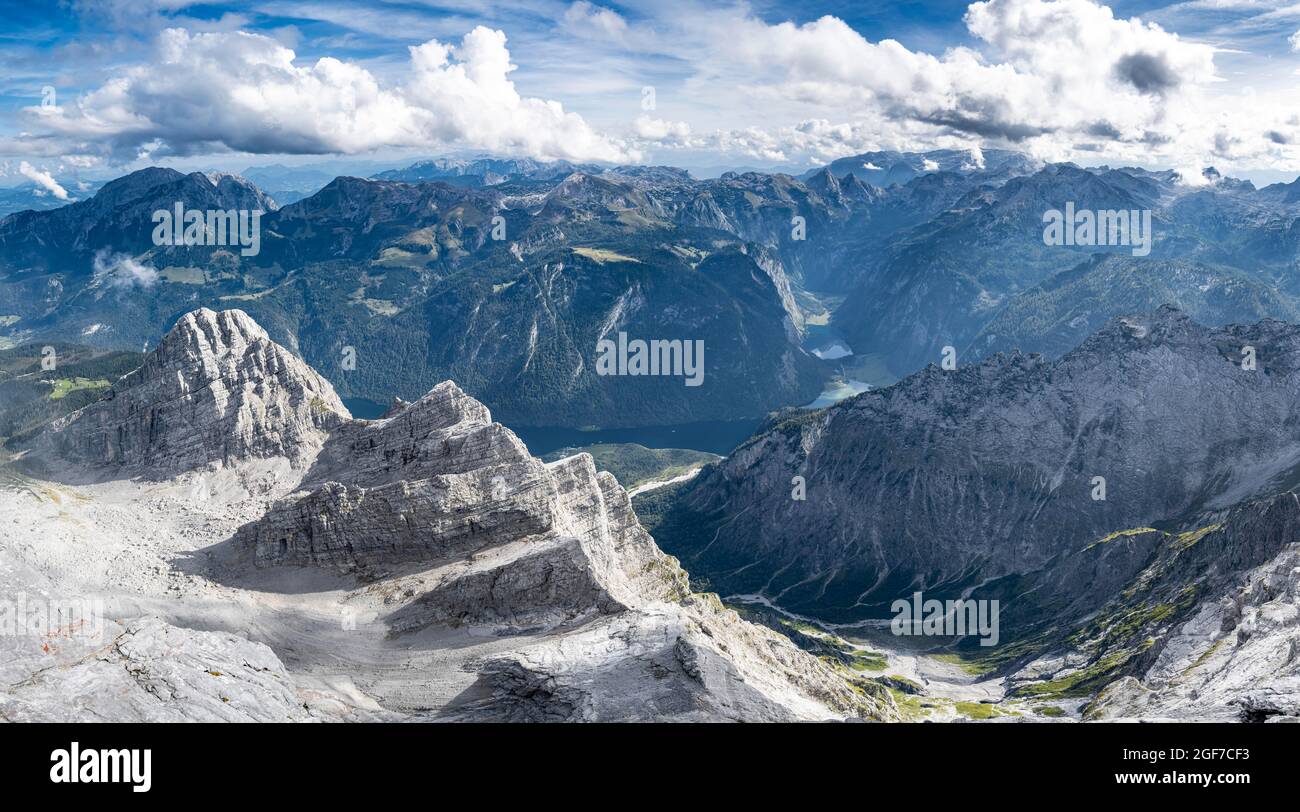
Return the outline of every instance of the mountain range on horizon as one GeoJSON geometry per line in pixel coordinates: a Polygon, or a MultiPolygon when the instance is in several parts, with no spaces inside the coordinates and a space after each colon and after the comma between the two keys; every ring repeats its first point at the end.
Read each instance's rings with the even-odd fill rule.
{"type": "Polygon", "coordinates": [[[14,649],[6,681],[29,686],[0,701],[5,717],[62,720],[75,705],[107,719],[574,720],[1289,720],[1300,717],[1297,669],[1300,475],[1300,180],[1262,187],[1220,175],[1037,162],[1011,150],[864,153],[800,175],[735,172],[701,179],[682,169],[471,157],[423,161],[366,178],[340,176],[288,203],[244,177],[147,168],[109,182],[84,201],[0,218],[0,498],[20,517],[0,555],[13,583],[108,600],[116,643],[101,667],[120,701],[103,703],[81,692],[83,649],[69,643],[59,676],[38,677],[36,653],[14,649]],[[929,599],[1000,604],[1000,630],[988,648],[966,633],[910,641],[887,631],[898,601],[923,592],[929,599]],[[159,244],[157,212],[259,211],[257,243],[159,244]],[[1055,244],[1044,236],[1051,212],[1133,213],[1149,243],[1055,244]],[[148,674],[174,698],[162,703],[119,672],[148,674]],[[120,558],[103,572],[81,570],[105,544],[120,558]],[[531,430],[557,432],[554,455],[520,438],[531,430]],[[671,437],[650,450],[607,437],[671,437]],[[211,661],[231,684],[209,685],[199,664],[211,661]],[[146,541],[127,532],[144,518],[158,526],[146,541]],[[637,339],[656,360],[634,373],[637,339]],[[153,656],[160,644],[186,653],[171,664],[153,656]],[[672,463],[666,448],[711,452],[672,463]],[[733,430],[748,440],[704,447],[733,430]],[[698,341],[698,386],[687,374],[698,341]],[[214,602],[232,607],[203,622],[214,602]]]}
{"type": "Polygon", "coordinates": [[[802,176],[730,173],[708,181],[668,167],[600,167],[489,159],[429,160],[370,179],[337,178],[309,196],[283,206],[246,179],[154,168],[111,181],[92,197],[51,211],[14,213],[0,223],[0,342],[65,341],[112,349],[139,349],[193,306],[245,307],[280,341],[322,370],[346,397],[382,403],[395,396],[413,398],[441,378],[454,377],[514,425],[625,426],[759,418],[771,409],[811,402],[836,374],[882,384],[939,360],[945,346],[974,359],[999,350],[1060,353],[1115,314],[1173,302],[1210,324],[1294,315],[1298,289],[1287,281],[1295,262],[1300,181],[1261,188],[1208,171],[1191,187],[1175,173],[1037,163],[1013,152],[948,150],[917,154],[869,152],[802,176]],[[608,381],[595,373],[595,348],[604,337],[618,333],[705,341],[706,384],[691,392],[672,380],[608,381]],[[1152,211],[1154,240],[1149,256],[1134,258],[1126,248],[1045,246],[1042,213],[1070,202],[1081,209],[1152,211]],[[178,205],[191,209],[261,209],[264,235],[256,257],[220,246],[154,246],[152,213],[178,205]],[[848,347],[853,357],[831,364],[811,351],[829,337],[848,347]],[[355,371],[341,369],[346,347],[362,360],[355,371]]]}

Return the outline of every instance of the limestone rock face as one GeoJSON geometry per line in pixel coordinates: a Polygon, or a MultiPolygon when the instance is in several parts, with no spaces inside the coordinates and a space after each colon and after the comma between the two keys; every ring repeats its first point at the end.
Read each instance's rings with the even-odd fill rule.
{"type": "Polygon", "coordinates": [[[295,565],[374,575],[393,567],[436,563],[419,590],[387,615],[388,633],[402,636],[441,625],[480,627],[506,636],[541,628],[563,630],[538,643],[485,660],[476,667],[491,698],[457,710],[454,718],[521,721],[690,720],[782,720],[854,717],[887,718],[893,713],[888,694],[864,695],[780,635],[743,621],[716,602],[691,595],[686,574],[640,526],[625,491],[610,474],[597,472],[590,454],[580,454],[548,464],[536,460],[509,430],[492,422],[488,410],[447,381],[418,401],[395,408],[382,420],[346,423],[334,432],[298,491],[277,502],[264,516],[240,529],[234,541],[261,568],[295,565]]]}
{"type": "Polygon", "coordinates": [[[282,663],[267,646],[227,633],[197,631],[173,626],[156,617],[141,617],[120,626],[112,624],[113,637],[99,648],[72,638],[58,641],[58,667],[45,667],[34,676],[0,694],[0,718],[10,721],[76,722],[272,722],[309,721],[310,717],[282,663]]]}
{"type": "Polygon", "coordinates": [[[743,620],[719,604],[716,597],[696,595],[676,607],[656,607],[640,613],[626,613],[605,619],[579,632],[488,660],[480,671],[492,692],[490,698],[459,715],[477,721],[771,721],[812,720],[845,717],[896,719],[892,701],[883,689],[863,695],[840,680],[827,680],[819,662],[794,647],[781,635],[743,620]]]}
{"type": "Polygon", "coordinates": [[[1234,721],[1300,719],[1300,666],[1293,653],[1300,649],[1300,495],[1290,491],[1235,506],[1197,529],[1178,533],[1142,528],[1112,535],[1072,555],[1044,576],[1030,575],[1016,587],[1029,593],[1050,592],[1062,597],[1059,604],[1011,604],[1002,628],[1043,628],[1050,618],[1069,618],[1064,628],[1026,636],[1048,646],[1032,660],[1005,677],[1012,695],[1057,695],[1084,697],[1101,692],[1081,709],[1085,719],[1152,718],[1234,721]],[[1069,598],[1091,591],[1095,596],[1069,598]]]}
{"type": "MultiPolygon", "coordinates": [[[[506,428],[492,422],[488,410],[448,381],[387,419],[346,423],[330,439],[299,490],[274,505],[263,517],[241,529],[235,542],[251,550],[258,567],[286,564],[326,565],[345,571],[369,570],[389,565],[463,558],[508,545],[526,544],[530,549],[483,557],[459,577],[453,605],[470,617],[505,602],[521,612],[522,592],[510,592],[502,570],[541,568],[547,572],[535,601],[539,609],[561,607],[565,594],[548,592],[576,566],[585,585],[599,584],[604,597],[593,604],[583,586],[574,593],[586,596],[569,608],[579,612],[601,603],[608,608],[664,599],[686,593],[685,574],[657,548],[638,523],[624,491],[610,475],[597,473],[590,455],[582,454],[548,465],[530,456],[522,442],[506,428]],[[470,572],[497,592],[494,596],[469,587],[470,572]]],[[[430,603],[444,605],[448,590],[430,603]]]]}
{"type": "MultiPolygon", "coordinates": [[[[118,718],[391,718],[401,713],[445,719],[646,720],[809,720],[897,718],[892,698],[803,651],[781,635],[743,620],[712,596],[692,595],[685,571],[641,527],[624,489],[586,453],[543,464],[481,404],[447,380],[413,403],[396,402],[380,420],[352,420],[328,384],[238,312],[195,311],[184,318],[137,371],[119,381],[111,399],[91,404],[38,438],[35,453],[134,476],[146,465],[164,478],[153,490],[183,489],[199,470],[218,464],[226,469],[206,478],[218,489],[183,532],[194,571],[182,582],[218,591],[223,608],[243,602],[236,634],[194,632],[154,619],[130,621],[104,657],[47,688],[51,697],[77,697],[66,718],[109,716],[114,702],[124,703],[118,718]],[[104,699],[81,698],[84,686],[100,678],[122,687],[104,699]],[[137,689],[171,699],[165,709],[139,700],[137,689]],[[347,623],[359,609],[368,612],[364,626],[347,623]],[[275,650],[295,672],[286,680],[275,650]],[[267,468],[267,459],[293,462],[267,468]]],[[[10,708],[34,718],[55,713],[25,693],[10,708]]]]}
{"type": "Polygon", "coordinates": [[[1247,573],[1239,586],[1201,604],[1195,615],[1172,633],[1155,662],[1139,677],[1129,676],[1108,685],[1090,708],[1090,719],[1155,718],[1232,721],[1300,721],[1300,572],[1300,549],[1293,543],[1271,561],[1247,573]]]}
{"type": "Polygon", "coordinates": [[[351,417],[329,383],[289,351],[271,341],[263,329],[241,311],[200,309],[184,315],[139,368],[116,382],[103,399],[63,419],[38,439],[41,450],[71,462],[93,466],[128,466],[149,475],[162,475],[257,457],[285,457],[297,462],[308,458],[323,439],[326,430],[351,417]]]}

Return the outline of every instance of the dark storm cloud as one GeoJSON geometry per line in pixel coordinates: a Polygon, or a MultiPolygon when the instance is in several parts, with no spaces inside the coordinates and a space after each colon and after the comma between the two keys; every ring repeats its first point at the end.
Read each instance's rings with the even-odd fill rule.
{"type": "Polygon", "coordinates": [[[1177,87],[1182,81],[1162,56],[1139,52],[1122,57],[1115,65],[1115,72],[1119,79],[1133,86],[1142,93],[1159,94],[1177,87]]]}

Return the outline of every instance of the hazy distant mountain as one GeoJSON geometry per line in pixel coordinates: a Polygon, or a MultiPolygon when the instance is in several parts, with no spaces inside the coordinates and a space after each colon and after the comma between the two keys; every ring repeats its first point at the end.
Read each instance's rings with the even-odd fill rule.
{"type": "MultiPolygon", "coordinates": [[[[105,184],[93,197],[51,211],[18,213],[0,220],[0,270],[7,282],[57,274],[89,277],[93,271],[93,257],[100,251],[127,252],[133,254],[153,252],[154,211],[172,212],[176,203],[181,201],[186,208],[205,211],[234,209],[272,211],[276,205],[251,183],[232,175],[183,174],[172,169],[152,168],[141,170],[105,184]]],[[[199,254],[206,260],[210,250],[179,246],[161,248],[158,253],[182,262],[199,254]]],[[[21,308],[13,312],[26,315],[21,308]]]]}
{"type": "Polygon", "coordinates": [[[822,168],[807,171],[799,177],[807,179],[826,169],[838,178],[851,174],[865,182],[882,187],[904,184],[918,176],[932,172],[980,173],[990,180],[1005,179],[1034,171],[1041,164],[1020,153],[995,149],[984,150],[977,154],[967,150],[944,149],[921,153],[907,153],[895,151],[876,151],[839,159],[822,168]]]}
{"type": "Polygon", "coordinates": [[[945,347],[980,353],[1006,339],[1028,351],[1060,352],[1114,313],[1174,302],[1212,323],[1286,314],[1300,295],[1298,213],[1282,188],[1257,189],[1208,170],[1202,186],[1184,186],[1175,172],[1037,164],[1012,152],[985,152],[941,151],[922,155],[871,152],[860,162],[921,169],[889,186],[867,181],[875,170],[838,162],[799,179],[784,174],[732,173],[705,180],[673,167],[582,167],[520,159],[440,159],[381,174],[386,180],[339,177],[304,199],[279,208],[248,179],[149,169],[112,181],[91,199],[51,212],[18,214],[0,222],[0,328],[11,342],[49,338],[137,350],[188,307],[238,303],[333,380],[347,396],[384,402],[394,394],[412,398],[435,381],[451,376],[507,418],[522,424],[604,426],[747,418],[814,398],[832,369],[803,350],[805,290],[839,303],[833,325],[854,355],[878,357],[897,376],[939,360],[945,347]],[[690,389],[669,378],[608,378],[594,374],[596,343],[632,329],[652,338],[705,340],[710,385],[690,389]],[[188,208],[265,208],[258,255],[204,246],[153,246],[150,214],[182,200],[188,208]],[[1066,208],[1151,213],[1150,255],[1136,257],[1131,246],[1049,245],[1044,242],[1044,212],[1066,208]],[[1124,264],[1100,265],[1083,281],[1058,280],[1048,299],[1033,291],[1096,254],[1128,258],[1124,264]],[[144,269],[142,279],[109,275],[104,266],[129,260],[144,269]],[[341,367],[347,346],[369,361],[350,371],[341,367]]]}
{"type": "Polygon", "coordinates": [[[1078,209],[1131,211],[1149,209],[1160,194],[1158,184],[1119,173],[1099,174],[1070,165],[1051,165],[1029,176],[1015,178],[998,187],[984,186],[969,191],[926,222],[898,233],[873,253],[863,255],[863,268],[837,316],[844,323],[849,342],[858,352],[879,352],[900,375],[939,359],[944,346],[964,348],[1014,293],[1037,284],[1052,274],[1074,266],[1092,251],[1132,252],[1130,247],[1103,248],[1044,245],[1044,212],[1062,209],[1071,201],[1078,209]]]}
{"type": "Polygon", "coordinates": [[[247,181],[154,169],[115,180],[93,199],[57,212],[23,215],[0,222],[0,312],[15,315],[6,326],[12,341],[46,337],[137,349],[189,307],[238,304],[256,315],[277,337],[331,377],[346,396],[385,402],[394,396],[414,397],[437,380],[454,377],[504,417],[522,425],[623,426],[761,417],[769,409],[815,398],[829,370],[801,347],[801,317],[779,258],[767,248],[730,234],[674,224],[675,206],[616,174],[595,176],[574,171],[555,181],[525,181],[476,189],[341,177],[302,201],[278,209],[247,181]],[[197,209],[264,207],[260,252],[255,257],[217,246],[154,247],[151,214],[178,201],[197,209]],[[671,375],[598,375],[597,346],[622,334],[629,340],[704,342],[702,383],[687,387],[681,360],[671,375]],[[109,249],[150,270],[150,279],[119,284],[101,273],[102,251],[109,249]]]}
{"type": "MultiPolygon", "coordinates": [[[[43,211],[64,206],[73,201],[62,200],[35,184],[21,184],[23,185],[0,187],[0,218],[19,211],[32,210],[43,211]]],[[[70,183],[65,187],[74,201],[92,196],[103,183],[96,181],[70,183]]]]}
{"type": "Polygon", "coordinates": [[[1072,349],[1111,319],[1127,313],[1152,311],[1165,304],[1177,307],[1199,323],[1212,326],[1234,323],[1254,323],[1265,317],[1300,323],[1300,308],[1293,297],[1239,270],[1179,260],[1157,260],[1099,254],[1077,267],[1054,275],[1039,285],[1013,297],[972,341],[970,351],[977,357],[1020,348],[1057,357],[1072,349]]]}
{"type": "MultiPolygon", "coordinates": [[[[997,185],[974,188],[927,221],[894,234],[870,251],[860,243],[858,254],[863,269],[836,315],[856,352],[879,353],[899,375],[938,361],[944,347],[964,348],[1019,295],[1057,274],[1072,269],[1094,253],[1126,257],[1137,263],[1173,259],[1238,271],[1244,280],[1277,288],[1282,300],[1297,295],[1294,269],[1300,250],[1296,213],[1253,190],[1253,186],[1220,180],[1205,188],[1180,185],[1176,174],[1107,168],[1085,169],[1063,163],[997,185]],[[1149,213],[1151,230],[1149,250],[1131,245],[1047,245],[1044,236],[1044,213],[1064,210],[1068,203],[1077,210],[1149,213]]],[[[1065,297],[1075,290],[1083,299],[1058,302],[1057,307],[1086,309],[1088,290],[1067,287],[1057,293],[1065,297]]],[[[1239,316],[1286,313],[1270,304],[1234,311],[1239,316]]],[[[1054,339],[1056,352],[1081,336],[1073,332],[1054,339]]],[[[1032,343],[1021,348],[1035,352],[1049,347],[1032,343]]],[[[1100,311],[1110,315],[1117,311],[1100,302],[1100,311]]],[[[1146,307],[1167,302],[1144,298],[1146,307]]],[[[1219,317],[1205,310],[1212,323],[1219,317]]],[[[1192,301],[1174,296],[1170,301],[1192,301]]]]}
{"type": "Polygon", "coordinates": [[[530,159],[501,159],[484,157],[473,159],[455,159],[447,158],[419,161],[405,168],[385,171],[373,175],[373,179],[415,183],[431,181],[442,181],[453,185],[471,187],[494,186],[510,180],[550,180],[564,177],[576,171],[598,173],[601,169],[593,165],[575,165],[565,161],[544,162],[530,159]]]}
{"type": "Polygon", "coordinates": [[[300,200],[317,192],[335,178],[343,175],[364,176],[391,168],[392,164],[388,162],[342,159],[289,166],[279,164],[252,166],[238,174],[265,191],[281,206],[300,200]]]}
{"type": "Polygon", "coordinates": [[[1300,177],[1298,179],[1289,183],[1279,183],[1266,186],[1258,191],[1258,197],[1266,199],[1271,199],[1283,203],[1300,205],[1300,177]]]}

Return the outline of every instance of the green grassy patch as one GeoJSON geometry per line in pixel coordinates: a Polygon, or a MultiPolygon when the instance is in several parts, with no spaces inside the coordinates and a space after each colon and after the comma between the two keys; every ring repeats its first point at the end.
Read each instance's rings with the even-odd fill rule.
{"type": "Polygon", "coordinates": [[[887,665],[887,658],[882,653],[857,650],[846,654],[849,658],[849,667],[856,671],[883,671],[887,665]]]}
{"type": "Polygon", "coordinates": [[[919,697],[890,687],[888,690],[898,709],[901,718],[905,721],[922,721],[930,717],[930,709],[934,703],[925,702],[919,697]]]}
{"type": "Polygon", "coordinates": [[[1122,538],[1142,535],[1148,533],[1159,532],[1155,528],[1145,527],[1122,530],[1112,533],[1088,545],[1085,549],[1091,549],[1100,545],[1122,538]]]}
{"type": "Polygon", "coordinates": [[[435,246],[431,246],[428,252],[416,252],[394,247],[384,248],[376,259],[372,260],[371,265],[378,268],[406,268],[419,269],[424,267],[432,260],[437,259],[437,251],[435,246]]]}
{"type": "Polygon", "coordinates": [[[958,666],[965,673],[979,677],[991,673],[994,669],[991,665],[975,657],[956,653],[943,653],[941,654],[930,655],[933,659],[958,666]]]}
{"type": "Polygon", "coordinates": [[[1066,698],[1090,696],[1106,685],[1112,678],[1115,672],[1131,658],[1132,652],[1122,651],[1110,654],[1098,660],[1093,664],[1056,679],[1019,686],[1011,692],[1011,696],[1033,698],[1066,698]]]}
{"type": "Polygon", "coordinates": [[[336,414],[335,410],[323,399],[317,396],[312,398],[309,404],[312,411],[317,414],[327,414],[325,413],[336,414]]]}
{"type": "Polygon", "coordinates": [[[203,269],[195,267],[189,267],[167,266],[158,273],[167,282],[178,284],[203,285],[207,283],[207,277],[203,269]]]}
{"type": "Polygon", "coordinates": [[[50,400],[59,400],[64,398],[71,392],[82,390],[105,388],[109,386],[109,382],[104,379],[91,379],[80,377],[73,378],[62,378],[52,381],[53,389],[49,395],[50,400]]]}
{"type": "Polygon", "coordinates": [[[877,679],[878,681],[887,686],[909,694],[920,695],[924,693],[924,688],[918,683],[908,678],[895,674],[890,674],[877,679]]]}
{"type": "Polygon", "coordinates": [[[1194,670],[1203,664],[1219,650],[1222,645],[1227,639],[1225,636],[1216,641],[1191,664],[1183,673],[1186,674],[1194,670]]]}
{"type": "Polygon", "coordinates": [[[1004,709],[995,704],[974,702],[957,701],[953,706],[958,714],[974,720],[985,720],[1003,716],[1018,716],[1018,714],[1004,709]]]}
{"type": "Polygon", "coordinates": [[[609,250],[596,248],[583,247],[573,248],[573,252],[588,258],[600,264],[604,264],[614,262],[626,262],[639,263],[640,260],[609,250]]]}
{"type": "Polygon", "coordinates": [[[1216,531],[1222,527],[1222,524],[1217,523],[1195,530],[1179,534],[1174,540],[1172,545],[1174,549],[1179,551],[1186,550],[1200,541],[1207,535],[1216,531]]]}

